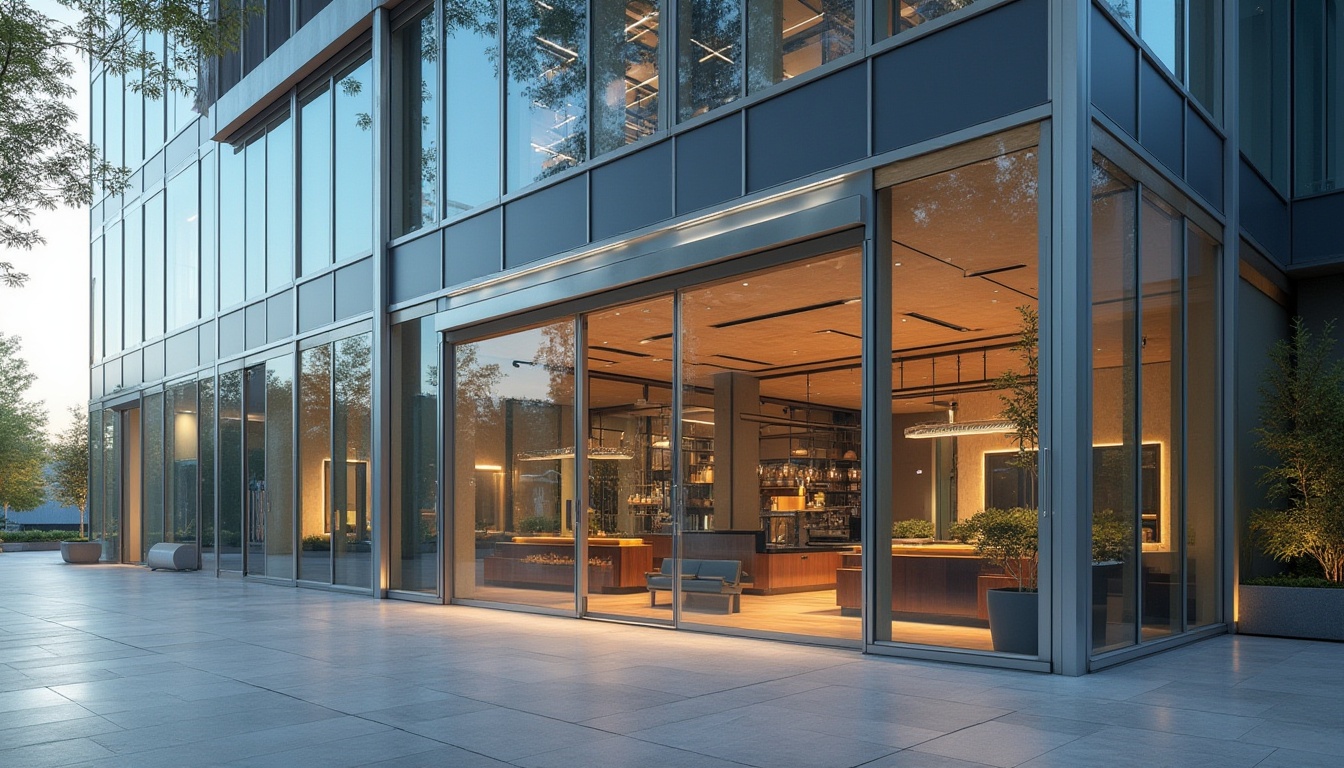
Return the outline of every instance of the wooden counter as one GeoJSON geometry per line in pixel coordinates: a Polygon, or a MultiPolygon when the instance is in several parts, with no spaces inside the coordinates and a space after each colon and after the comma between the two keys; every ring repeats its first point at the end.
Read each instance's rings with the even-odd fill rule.
{"type": "MultiPolygon", "coordinates": [[[[511,542],[496,542],[491,553],[483,558],[485,584],[503,586],[573,589],[574,580],[574,540],[567,537],[515,537],[511,542]],[[570,561],[566,563],[530,562],[525,559],[530,556],[553,557],[570,561]]],[[[610,564],[588,565],[589,591],[608,593],[639,592],[646,588],[645,573],[653,569],[652,547],[641,539],[589,539],[589,559],[610,560],[610,564]]]]}
{"type": "MultiPolygon", "coordinates": [[[[895,545],[891,546],[892,568],[891,610],[898,614],[942,615],[967,620],[988,620],[984,594],[987,589],[1007,585],[1007,578],[999,574],[983,574],[984,563],[971,546],[952,544],[931,544],[927,545],[895,545]]],[[[862,602],[862,574],[859,554],[845,554],[836,575],[837,603],[846,613],[858,613],[862,602]]]]}
{"type": "MultiPolygon", "coordinates": [[[[683,556],[688,558],[734,560],[741,562],[744,573],[743,592],[749,594],[766,595],[836,589],[836,574],[841,565],[841,557],[854,547],[807,547],[776,550],[763,548],[763,535],[756,531],[716,531],[712,532],[689,532],[683,535],[683,556]]],[[[662,559],[671,556],[671,536],[666,534],[648,534],[641,537],[652,545],[654,561],[659,565],[662,559]]]]}

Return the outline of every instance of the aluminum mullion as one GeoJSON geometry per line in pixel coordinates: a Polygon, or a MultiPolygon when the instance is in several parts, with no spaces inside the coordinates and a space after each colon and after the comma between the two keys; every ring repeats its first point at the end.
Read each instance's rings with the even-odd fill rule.
{"type": "Polygon", "coordinates": [[[1142,378],[1143,288],[1143,228],[1144,184],[1136,181],[1133,193],[1135,203],[1133,272],[1134,300],[1134,319],[1130,329],[1131,335],[1128,340],[1134,350],[1134,415],[1131,422],[1124,425],[1127,435],[1122,433],[1122,443],[1131,437],[1135,442],[1135,454],[1127,457],[1134,475],[1132,480],[1134,525],[1131,531],[1136,568],[1129,585],[1135,589],[1133,646],[1142,644],[1143,621],[1143,599],[1142,504],[1143,494],[1142,471],[1142,444],[1144,387],[1142,378]]]}
{"type": "Polygon", "coordinates": [[[672,614],[671,627],[676,628],[681,627],[681,616],[682,586],[679,577],[683,552],[683,523],[682,474],[684,470],[684,461],[682,449],[682,415],[685,385],[683,312],[684,290],[678,290],[673,296],[673,380],[669,430],[669,488],[672,529],[671,553],[672,561],[672,614]]]}
{"type": "Polygon", "coordinates": [[[587,612],[588,592],[588,447],[588,441],[587,330],[585,317],[575,314],[570,319],[574,329],[573,365],[574,375],[573,387],[574,471],[573,513],[571,517],[575,544],[574,577],[575,616],[580,618],[587,612]]]}

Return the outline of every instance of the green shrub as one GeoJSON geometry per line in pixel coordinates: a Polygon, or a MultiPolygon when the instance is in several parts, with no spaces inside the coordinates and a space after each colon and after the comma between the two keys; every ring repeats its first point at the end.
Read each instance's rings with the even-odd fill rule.
{"type": "Polygon", "coordinates": [[[1312,577],[1297,577],[1278,575],[1280,576],[1257,577],[1244,580],[1242,584],[1254,586],[1296,587],[1309,588],[1331,588],[1344,589],[1344,583],[1333,582],[1324,578],[1312,577]]]}
{"type": "Polygon", "coordinates": [[[331,541],[329,536],[323,534],[305,536],[302,538],[301,549],[304,551],[331,551],[331,541]]]}
{"type": "Polygon", "coordinates": [[[560,529],[560,519],[558,515],[551,515],[547,516],[530,516],[521,518],[517,521],[516,526],[519,532],[528,534],[551,533],[557,533],[560,529]]]}
{"type": "Polygon", "coordinates": [[[1107,509],[1093,514],[1092,521],[1092,562],[1128,561],[1133,545],[1133,528],[1122,519],[1121,515],[1112,510],[1107,509]]]}
{"type": "Polygon", "coordinates": [[[86,537],[73,530],[31,530],[29,531],[14,531],[0,532],[0,542],[19,543],[74,541],[87,541],[86,537]]]}
{"type": "Polygon", "coordinates": [[[954,525],[951,534],[954,539],[972,545],[981,557],[1003,570],[1005,574],[1017,581],[1019,591],[1037,591],[1038,539],[1037,511],[1022,508],[1002,509],[988,508],[969,518],[954,525]]]}
{"type": "Polygon", "coordinates": [[[893,521],[891,532],[892,538],[914,539],[935,537],[935,528],[931,521],[920,519],[893,521]]]}

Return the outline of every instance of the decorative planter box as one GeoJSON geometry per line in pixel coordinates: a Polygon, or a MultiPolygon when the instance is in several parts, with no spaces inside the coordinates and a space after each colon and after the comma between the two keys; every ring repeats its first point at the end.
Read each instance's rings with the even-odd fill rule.
{"type": "Polygon", "coordinates": [[[1239,585],[1237,629],[1239,633],[1308,639],[1344,641],[1344,589],[1239,585]]]}
{"type": "Polygon", "coordinates": [[[60,543],[60,549],[63,559],[66,563],[79,564],[91,564],[98,563],[102,555],[103,543],[97,541],[87,542],[73,542],[65,541],[60,543]]]}

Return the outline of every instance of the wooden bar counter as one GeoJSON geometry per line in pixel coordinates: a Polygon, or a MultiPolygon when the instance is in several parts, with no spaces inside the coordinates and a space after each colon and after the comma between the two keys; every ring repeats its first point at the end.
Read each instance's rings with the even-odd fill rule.
{"type": "MultiPolygon", "coordinates": [[[[931,615],[943,615],[965,619],[987,620],[983,592],[989,586],[1003,586],[982,578],[983,562],[970,545],[931,543],[927,544],[895,544],[891,545],[892,567],[892,612],[931,615]]],[[[836,576],[838,605],[847,613],[855,613],[860,609],[862,600],[862,575],[859,554],[846,554],[836,576]]]]}
{"type": "MultiPolygon", "coordinates": [[[[555,536],[516,536],[509,542],[495,543],[491,554],[483,558],[485,583],[504,586],[534,586],[572,588],[574,581],[574,538],[555,536]],[[539,559],[558,562],[534,562],[539,559]]],[[[604,561],[602,565],[589,565],[589,589],[605,593],[640,592],[646,588],[645,574],[653,569],[653,550],[649,544],[637,538],[589,538],[589,558],[604,561]]]]}
{"type": "MultiPolygon", "coordinates": [[[[733,560],[741,562],[744,575],[743,592],[749,594],[766,595],[834,589],[842,556],[855,550],[853,546],[769,548],[764,545],[764,533],[757,531],[703,531],[683,534],[683,556],[687,558],[733,560]]],[[[646,534],[642,538],[652,545],[655,564],[671,555],[671,536],[664,534],[646,534]]]]}

